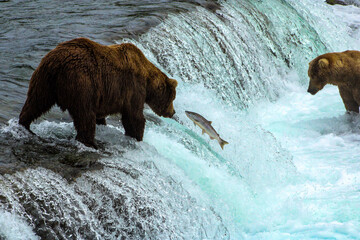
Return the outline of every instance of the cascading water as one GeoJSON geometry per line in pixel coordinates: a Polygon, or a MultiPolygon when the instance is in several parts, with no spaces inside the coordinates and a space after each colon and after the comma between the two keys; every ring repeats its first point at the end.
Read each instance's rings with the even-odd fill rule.
{"type": "MultiPolygon", "coordinates": [[[[197,13],[181,14],[166,20],[166,22],[141,38],[140,44],[142,44],[144,49],[150,49],[161,66],[165,66],[171,75],[176,76],[184,82],[200,83],[207,87],[216,91],[221,99],[231,105],[242,108],[261,98],[276,99],[285,81],[278,81],[279,76],[284,76],[290,67],[307,65],[313,53],[323,52],[327,49],[317,34],[293,8],[285,2],[275,1],[254,4],[250,1],[226,1],[221,4],[223,8],[215,14],[200,8],[197,13]]],[[[304,74],[305,67],[295,69],[304,74]]]]}
{"type": "Polygon", "coordinates": [[[162,23],[136,39],[123,39],[118,42],[131,41],[141,48],[147,57],[166,73],[179,81],[175,103],[178,120],[159,118],[148,109],[145,110],[147,120],[144,142],[139,143],[124,136],[123,126],[111,118],[107,127],[97,127],[96,138],[102,150],[93,152],[74,141],[75,131],[71,123],[43,121],[32,125],[32,129],[40,138],[30,136],[17,125],[17,120],[13,119],[1,129],[0,142],[4,152],[1,156],[13,172],[0,175],[0,237],[11,239],[96,239],[358,239],[360,235],[360,183],[359,179],[360,169],[357,165],[359,119],[355,116],[343,116],[344,110],[336,89],[330,87],[315,96],[306,95],[307,70],[308,62],[317,55],[330,51],[354,49],[360,45],[344,22],[333,20],[334,10],[322,2],[285,0],[257,1],[219,1],[220,9],[213,11],[199,7],[194,11],[169,15],[162,23]],[[213,126],[229,144],[222,151],[216,141],[210,141],[185,115],[184,110],[198,112],[213,122],[213,126]],[[48,161],[52,161],[60,167],[55,169],[48,161]]]}

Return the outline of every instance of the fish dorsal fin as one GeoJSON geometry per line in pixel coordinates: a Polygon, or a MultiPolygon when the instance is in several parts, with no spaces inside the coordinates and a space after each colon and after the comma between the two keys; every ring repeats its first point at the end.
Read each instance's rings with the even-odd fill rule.
{"type": "Polygon", "coordinates": [[[204,128],[203,130],[202,128],[202,134],[206,133],[205,132],[204,128]]]}
{"type": "Polygon", "coordinates": [[[212,124],[212,121],[208,121],[209,124],[212,124]]]}

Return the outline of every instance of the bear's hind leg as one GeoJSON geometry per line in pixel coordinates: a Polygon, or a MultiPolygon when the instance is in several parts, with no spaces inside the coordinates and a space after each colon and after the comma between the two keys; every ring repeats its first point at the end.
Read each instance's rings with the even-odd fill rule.
{"type": "MultiPolygon", "coordinates": [[[[29,132],[33,133],[30,129],[30,125],[32,122],[43,114],[50,110],[53,105],[55,104],[55,99],[50,92],[49,93],[37,94],[31,94],[28,96],[26,101],[19,116],[19,124],[24,126],[29,132]]],[[[46,89],[43,91],[47,91],[46,89]]]]}
{"type": "Polygon", "coordinates": [[[76,112],[69,110],[69,112],[74,122],[74,126],[77,132],[76,140],[84,144],[85,146],[90,147],[97,149],[97,147],[94,141],[96,128],[96,116],[93,112],[89,112],[85,111],[81,112],[76,111],[76,112]]]}

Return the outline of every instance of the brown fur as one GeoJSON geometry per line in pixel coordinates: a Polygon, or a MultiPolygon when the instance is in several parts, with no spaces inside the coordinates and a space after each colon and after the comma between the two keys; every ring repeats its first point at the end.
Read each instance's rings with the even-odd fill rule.
{"type": "Polygon", "coordinates": [[[29,130],[31,122],[46,112],[56,103],[63,111],[67,110],[73,119],[77,134],[76,139],[88,146],[96,147],[94,140],[96,124],[106,124],[105,117],[111,114],[121,113],[126,135],[136,138],[138,141],[142,141],[145,124],[145,119],[143,113],[144,103],[148,104],[154,112],[160,116],[170,117],[175,113],[172,102],[175,98],[177,81],[169,78],[148,60],[144,55],[135,45],[128,43],[106,46],[97,43],[85,38],[78,38],[60,44],[45,56],[31,77],[27,98],[19,117],[19,123],[29,130]]]}
{"type": "Polygon", "coordinates": [[[340,94],[344,103],[345,107],[348,112],[352,111],[353,112],[359,113],[360,97],[360,51],[354,51],[350,51],[329,53],[319,56],[310,62],[308,73],[310,80],[308,92],[314,95],[323,88],[326,84],[330,84],[338,86],[340,94]]]}

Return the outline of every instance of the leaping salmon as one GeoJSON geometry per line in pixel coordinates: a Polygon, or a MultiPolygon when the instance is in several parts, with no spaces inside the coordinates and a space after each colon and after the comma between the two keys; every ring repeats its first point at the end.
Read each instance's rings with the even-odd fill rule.
{"type": "Polygon", "coordinates": [[[186,114],[188,118],[192,120],[194,123],[194,125],[198,125],[202,130],[202,134],[207,133],[210,137],[210,139],[216,139],[219,143],[222,149],[223,149],[224,145],[229,143],[222,139],[221,139],[219,135],[216,131],[211,125],[211,123],[213,122],[209,121],[199,114],[195,113],[196,112],[185,111],[186,114]]]}

